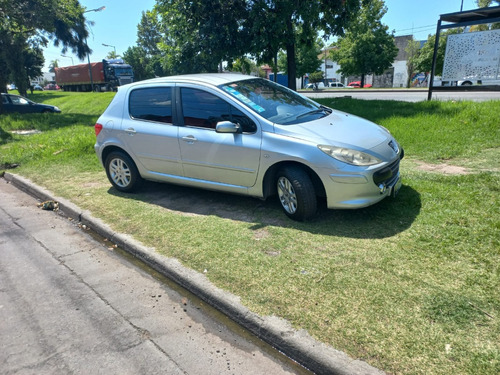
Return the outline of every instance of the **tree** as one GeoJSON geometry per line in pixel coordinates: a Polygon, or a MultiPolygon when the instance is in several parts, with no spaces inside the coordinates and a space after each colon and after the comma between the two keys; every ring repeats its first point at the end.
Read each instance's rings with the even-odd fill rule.
{"type": "Polygon", "coordinates": [[[381,74],[392,65],[396,56],[398,51],[395,45],[393,34],[388,34],[388,27],[381,23],[381,19],[387,10],[382,0],[373,0],[364,4],[358,17],[351,25],[348,29],[344,37],[341,37],[336,44],[336,49],[331,52],[332,60],[338,62],[341,67],[339,70],[344,76],[355,75],[361,75],[361,87],[364,87],[365,76],[368,74],[381,74]]]}
{"type": "Polygon", "coordinates": [[[265,77],[265,72],[257,66],[256,62],[247,57],[243,57],[235,60],[230,69],[231,71],[236,72],[240,72],[244,74],[257,76],[261,77],[265,77]]]}
{"type": "Polygon", "coordinates": [[[36,0],[0,0],[0,68],[0,85],[4,87],[9,75],[13,76],[21,94],[25,95],[28,83],[28,74],[30,67],[24,64],[29,63],[39,63],[39,59],[30,59],[27,55],[31,49],[35,50],[48,45],[49,41],[53,41],[54,45],[62,48],[62,53],[66,53],[68,48],[82,60],[90,51],[85,41],[88,36],[88,32],[85,25],[84,10],[78,0],[60,0],[56,1],[36,0]]]}
{"type": "MultiPolygon", "coordinates": [[[[141,20],[138,26],[137,41],[137,45],[142,48],[149,57],[156,55],[160,52],[158,47],[162,40],[162,36],[160,32],[160,25],[158,17],[158,13],[156,9],[151,11],[142,12],[141,20]]],[[[168,40],[165,40],[163,43],[170,44],[168,40]]]]}
{"type": "Polygon", "coordinates": [[[254,57],[258,63],[271,63],[276,73],[278,52],[282,49],[286,51],[289,88],[296,89],[295,78],[298,74],[297,63],[297,46],[313,46],[316,39],[318,30],[322,30],[326,38],[331,35],[341,35],[349,21],[355,17],[362,1],[367,2],[372,0],[313,0],[309,1],[287,0],[216,0],[209,2],[202,0],[185,1],[181,0],[158,0],[154,10],[158,15],[158,23],[161,35],[161,42],[157,44],[164,61],[164,66],[175,73],[209,72],[219,70],[222,61],[231,62],[248,54],[254,57]]]}
{"type": "MultiPolygon", "coordinates": [[[[471,31],[484,31],[492,29],[500,29],[500,23],[495,23],[491,25],[483,24],[479,25],[475,25],[471,27],[471,31]]],[[[478,7],[482,8],[489,7],[491,6],[493,2],[495,2],[500,5],[500,0],[477,0],[478,7]]]]}
{"type": "MultiPolygon", "coordinates": [[[[318,38],[311,44],[305,42],[301,44],[299,40],[296,44],[296,76],[293,78],[299,78],[309,73],[315,72],[320,68],[322,61],[320,58],[322,51],[322,42],[321,38],[318,38]]],[[[278,60],[278,65],[280,70],[288,74],[288,67],[286,54],[283,51],[279,53],[278,60]]]]}
{"type": "MultiPolygon", "coordinates": [[[[429,35],[428,39],[420,50],[417,56],[415,56],[414,63],[414,67],[416,71],[423,72],[431,72],[432,68],[432,64],[435,44],[436,35],[429,35]]],[[[446,46],[447,36],[453,34],[461,33],[463,31],[460,27],[456,29],[450,29],[445,31],[440,34],[439,42],[436,60],[436,69],[434,74],[440,76],[442,73],[444,61],[446,46]]]]}
{"type": "Polygon", "coordinates": [[[130,65],[132,66],[134,73],[134,80],[137,81],[143,80],[160,76],[164,76],[167,72],[164,71],[160,55],[158,55],[151,57],[147,55],[142,47],[138,46],[134,46],[128,48],[123,55],[124,60],[130,65]]]}
{"type": "Polygon", "coordinates": [[[318,88],[318,84],[319,82],[323,82],[324,78],[324,75],[322,71],[315,71],[309,74],[309,78],[310,82],[314,84],[316,90],[318,88]]]}
{"type": "Polygon", "coordinates": [[[477,0],[478,7],[482,8],[483,7],[487,7],[491,6],[493,2],[500,4],[500,0],[477,0]]]}
{"type": "Polygon", "coordinates": [[[217,72],[222,61],[230,62],[245,55],[245,48],[249,39],[242,36],[245,30],[242,26],[246,16],[246,0],[216,0],[208,2],[203,0],[192,1],[176,0],[158,0],[154,10],[158,13],[161,36],[161,41],[157,45],[164,58],[164,68],[174,73],[217,72]]]}
{"type": "MultiPolygon", "coordinates": [[[[316,39],[317,31],[322,30],[325,38],[334,35],[342,35],[346,26],[356,17],[360,7],[361,0],[312,0],[308,1],[288,0],[254,0],[248,2],[249,11],[248,28],[252,37],[254,53],[268,59],[274,55],[275,60],[277,54],[280,49],[286,50],[288,81],[288,87],[296,90],[297,64],[297,45],[304,45],[312,46],[316,39]],[[259,32],[260,28],[264,28],[264,32],[259,32]]],[[[362,0],[367,2],[372,0],[362,0]]]]}
{"type": "Polygon", "coordinates": [[[167,72],[163,66],[164,55],[158,47],[162,40],[162,35],[160,31],[161,26],[159,22],[158,13],[155,10],[143,12],[141,20],[138,26],[137,39],[137,45],[127,49],[123,56],[125,61],[133,67],[135,80],[142,80],[152,78],[158,76],[164,76],[167,72]]]}
{"type": "Polygon", "coordinates": [[[412,39],[408,43],[404,51],[407,53],[407,72],[408,76],[406,88],[410,88],[411,83],[411,79],[414,73],[419,72],[416,68],[416,60],[418,56],[420,48],[420,42],[412,39]]]}
{"type": "Polygon", "coordinates": [[[49,72],[53,72],[52,73],[56,70],[54,69],[59,67],[59,64],[58,66],[59,61],[58,59],[55,59],[51,61],[49,65],[49,72]]]}
{"type": "Polygon", "coordinates": [[[118,55],[114,50],[107,53],[109,54],[106,55],[106,59],[116,59],[120,57],[120,55],[118,55]]]}

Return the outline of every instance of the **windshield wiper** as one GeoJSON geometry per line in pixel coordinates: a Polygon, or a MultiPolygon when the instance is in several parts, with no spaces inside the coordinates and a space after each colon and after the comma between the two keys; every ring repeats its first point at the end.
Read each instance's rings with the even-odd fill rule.
{"type": "Polygon", "coordinates": [[[313,115],[319,113],[323,113],[326,115],[324,116],[331,114],[332,112],[333,111],[329,108],[324,106],[320,106],[320,108],[306,112],[296,117],[297,120],[306,116],[313,115]]]}

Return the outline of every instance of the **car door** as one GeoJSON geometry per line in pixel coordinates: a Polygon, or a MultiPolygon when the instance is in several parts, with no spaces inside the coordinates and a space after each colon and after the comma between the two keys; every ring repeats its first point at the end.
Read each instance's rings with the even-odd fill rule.
{"type": "Polygon", "coordinates": [[[8,95],[4,94],[1,95],[2,99],[2,109],[4,113],[11,113],[12,111],[12,104],[10,100],[8,95]]]}
{"type": "Polygon", "coordinates": [[[26,113],[34,112],[32,106],[28,100],[20,96],[14,95],[9,95],[10,103],[7,107],[9,112],[26,113]]]}
{"type": "Polygon", "coordinates": [[[261,130],[252,119],[224,98],[209,90],[186,86],[177,88],[177,93],[180,97],[180,118],[183,126],[179,127],[179,142],[184,173],[185,177],[199,180],[231,185],[241,187],[249,187],[254,185],[256,180],[260,162],[261,130]],[[241,125],[242,133],[218,133],[215,129],[217,123],[222,121],[229,121],[241,125]]]}
{"type": "Polygon", "coordinates": [[[130,91],[128,99],[128,108],[129,116],[124,116],[119,134],[120,138],[134,158],[139,161],[148,173],[156,174],[160,179],[166,175],[182,176],[182,167],[178,139],[178,127],[173,124],[173,86],[166,86],[140,88],[130,91]]]}

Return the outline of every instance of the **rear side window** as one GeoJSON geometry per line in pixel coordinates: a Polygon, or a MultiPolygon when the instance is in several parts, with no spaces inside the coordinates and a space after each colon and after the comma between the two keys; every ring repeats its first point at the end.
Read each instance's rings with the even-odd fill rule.
{"type": "Polygon", "coordinates": [[[155,88],[150,88],[138,89],[131,92],[129,100],[129,112],[131,117],[135,119],[145,120],[172,124],[172,87],[157,87],[155,88]]]}

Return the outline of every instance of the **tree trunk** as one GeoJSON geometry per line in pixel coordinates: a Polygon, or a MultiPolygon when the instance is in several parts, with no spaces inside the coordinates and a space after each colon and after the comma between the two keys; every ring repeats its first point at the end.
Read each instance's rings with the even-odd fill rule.
{"type": "Polygon", "coordinates": [[[274,73],[273,80],[276,84],[277,80],[278,70],[278,53],[276,52],[274,56],[273,73],[274,73]]]}
{"type": "Polygon", "coordinates": [[[365,75],[364,73],[362,74],[361,75],[360,88],[363,88],[364,87],[365,79],[365,75]]]}
{"type": "Polygon", "coordinates": [[[289,37],[286,43],[287,62],[288,80],[288,88],[292,89],[292,90],[296,91],[296,67],[295,44],[295,39],[293,31],[293,27],[292,20],[288,18],[287,23],[287,30],[289,37]]]}

